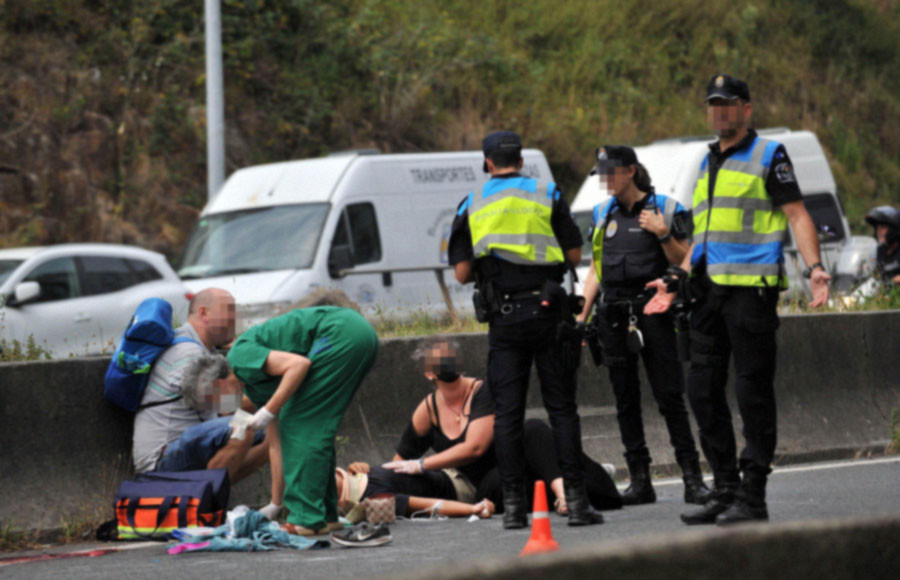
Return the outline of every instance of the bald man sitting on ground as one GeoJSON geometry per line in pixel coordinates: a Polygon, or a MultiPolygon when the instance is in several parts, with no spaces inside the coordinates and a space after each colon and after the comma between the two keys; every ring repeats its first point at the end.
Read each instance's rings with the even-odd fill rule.
{"type": "MultiPolygon", "coordinates": [[[[252,413],[257,409],[239,392],[199,392],[193,387],[198,381],[185,375],[191,362],[215,352],[232,341],[235,334],[235,299],[225,290],[210,288],[199,293],[191,300],[187,322],[176,330],[175,337],[189,337],[193,342],[183,342],[170,346],[155,362],[139,409],[134,419],[133,452],[134,464],[136,472],[161,471],[182,471],[202,469],[227,468],[231,482],[237,482],[252,473],[268,461],[268,446],[263,431],[238,433],[229,425],[231,413],[240,408],[252,413]]],[[[262,510],[271,520],[280,512],[281,497],[272,497],[272,503],[262,510]]],[[[281,494],[279,490],[273,488],[273,495],[281,494]]]]}

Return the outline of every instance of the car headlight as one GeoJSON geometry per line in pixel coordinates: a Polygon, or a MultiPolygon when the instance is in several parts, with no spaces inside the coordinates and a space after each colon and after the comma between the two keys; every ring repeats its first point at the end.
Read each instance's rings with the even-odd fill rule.
{"type": "Polygon", "coordinates": [[[236,324],[239,332],[249,329],[249,328],[288,311],[293,301],[281,301],[279,302],[273,302],[250,304],[240,304],[236,305],[236,313],[237,317],[236,324]]]}

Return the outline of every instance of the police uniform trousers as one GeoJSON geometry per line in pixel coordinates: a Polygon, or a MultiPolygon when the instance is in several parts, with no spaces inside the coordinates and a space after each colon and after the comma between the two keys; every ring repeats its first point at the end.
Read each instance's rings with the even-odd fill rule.
{"type": "Polygon", "coordinates": [[[677,461],[682,466],[694,464],[699,460],[684,399],[685,386],[682,365],[678,358],[673,316],[667,313],[648,316],[643,314],[643,301],[628,302],[614,300],[602,305],[599,326],[609,371],[609,377],[615,394],[618,423],[627,461],[631,463],[651,462],[643,426],[638,362],[639,356],[643,359],[645,371],[660,412],[664,418],[677,461]],[[630,314],[637,316],[637,325],[643,336],[644,345],[639,354],[629,352],[626,342],[630,314]]]}
{"type": "Polygon", "coordinates": [[[765,483],[776,448],[776,409],[774,389],[774,378],[776,367],[776,332],[779,323],[776,310],[779,290],[772,288],[730,287],[715,285],[706,278],[705,298],[695,303],[691,319],[691,363],[687,381],[689,399],[699,427],[701,447],[713,470],[717,486],[736,486],[739,482],[735,435],[725,393],[729,355],[733,356],[736,376],[734,382],[736,399],[743,423],[745,446],[740,457],[740,469],[744,475],[744,482],[764,496],[765,483]]]}
{"type": "Polygon", "coordinates": [[[490,325],[487,379],[495,406],[494,445],[503,486],[509,488],[519,488],[526,481],[526,467],[524,445],[524,420],[530,371],[533,362],[536,367],[544,405],[548,413],[561,472],[568,485],[579,486],[584,480],[580,424],[576,401],[576,368],[565,369],[563,347],[556,340],[557,327],[560,321],[559,314],[544,310],[536,300],[513,303],[513,311],[508,314],[496,314],[490,325]]]}

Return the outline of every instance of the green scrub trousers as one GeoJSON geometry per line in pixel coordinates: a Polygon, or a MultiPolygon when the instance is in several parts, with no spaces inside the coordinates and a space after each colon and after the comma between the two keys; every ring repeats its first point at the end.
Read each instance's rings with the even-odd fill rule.
{"type": "Polygon", "coordinates": [[[337,466],[334,442],[340,422],[361,382],[373,365],[380,344],[373,327],[354,310],[334,307],[316,307],[295,310],[270,320],[245,332],[229,351],[228,360],[238,378],[245,383],[245,393],[257,407],[264,406],[277,387],[281,377],[269,377],[262,370],[270,350],[281,350],[303,355],[313,362],[299,388],[283,407],[279,415],[279,432],[281,440],[285,485],[284,503],[289,513],[287,521],[314,530],[322,529],[326,523],[338,521],[337,504],[338,496],[334,474],[337,466]]]}

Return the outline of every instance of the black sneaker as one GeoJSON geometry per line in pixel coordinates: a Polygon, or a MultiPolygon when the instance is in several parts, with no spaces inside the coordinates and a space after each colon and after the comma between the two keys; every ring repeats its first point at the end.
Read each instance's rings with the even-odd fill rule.
{"type": "Polygon", "coordinates": [[[383,545],[392,541],[392,537],[389,530],[388,526],[384,524],[373,525],[367,522],[363,522],[353,526],[330,534],[331,540],[340,545],[350,547],[371,547],[383,545]]]}

